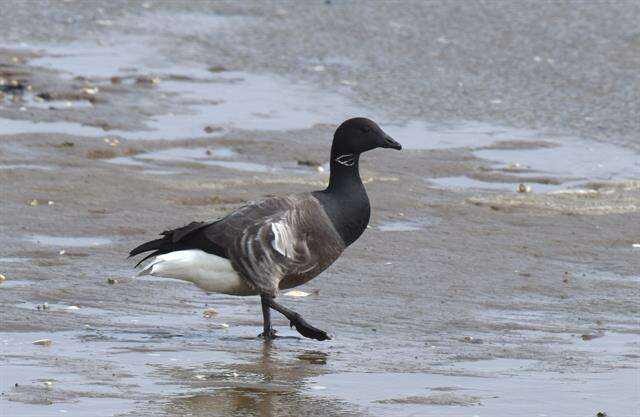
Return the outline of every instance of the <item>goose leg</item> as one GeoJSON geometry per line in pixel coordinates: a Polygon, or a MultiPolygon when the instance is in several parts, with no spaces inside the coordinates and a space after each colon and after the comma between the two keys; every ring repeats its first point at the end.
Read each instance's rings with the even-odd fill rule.
{"type": "Polygon", "coordinates": [[[281,313],[288,319],[290,320],[290,326],[295,328],[302,336],[321,341],[330,340],[330,338],[325,331],[316,328],[307,323],[299,314],[275,302],[273,296],[263,294],[262,296],[263,304],[265,299],[268,306],[281,313]]]}
{"type": "Polygon", "coordinates": [[[261,299],[263,318],[263,332],[257,337],[261,337],[267,340],[271,340],[276,338],[276,331],[271,327],[270,306],[268,301],[265,296],[266,295],[261,295],[261,299]]]}

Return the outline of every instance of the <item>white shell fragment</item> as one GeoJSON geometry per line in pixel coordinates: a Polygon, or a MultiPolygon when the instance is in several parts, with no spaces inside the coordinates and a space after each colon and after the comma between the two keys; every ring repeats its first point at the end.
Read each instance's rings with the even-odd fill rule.
{"type": "Polygon", "coordinates": [[[78,310],[81,308],[75,305],[71,305],[71,306],[66,307],[66,310],[78,310]]]}
{"type": "Polygon", "coordinates": [[[285,296],[296,297],[305,297],[310,295],[311,294],[303,291],[296,290],[292,290],[284,294],[285,296]]]}
{"type": "Polygon", "coordinates": [[[42,346],[50,346],[52,343],[53,342],[49,339],[40,339],[33,341],[32,344],[42,346]]]}
{"type": "Polygon", "coordinates": [[[82,88],[82,92],[89,95],[94,95],[98,93],[99,92],[99,88],[97,87],[92,87],[94,88],[88,87],[84,87],[86,88],[82,88]]]}
{"type": "Polygon", "coordinates": [[[6,279],[5,275],[1,274],[0,275],[0,282],[5,281],[6,279]]]}
{"type": "Polygon", "coordinates": [[[640,243],[636,243],[632,244],[632,247],[638,249],[640,249],[640,243]]]}

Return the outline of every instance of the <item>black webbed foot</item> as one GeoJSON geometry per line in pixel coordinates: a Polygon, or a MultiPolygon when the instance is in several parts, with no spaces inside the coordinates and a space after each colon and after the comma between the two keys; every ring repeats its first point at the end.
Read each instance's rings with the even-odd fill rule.
{"type": "Polygon", "coordinates": [[[265,326],[271,325],[269,321],[267,321],[269,308],[272,308],[281,313],[290,320],[290,326],[295,328],[302,336],[320,341],[328,340],[332,339],[325,332],[310,325],[297,313],[275,302],[272,295],[266,294],[261,294],[262,305],[263,307],[263,312],[265,316],[265,326]]]}
{"type": "Polygon", "coordinates": [[[276,333],[278,333],[273,328],[269,328],[269,331],[267,332],[263,332],[258,335],[258,338],[263,338],[266,340],[272,340],[277,338],[278,337],[276,333]]]}
{"type": "Polygon", "coordinates": [[[295,328],[302,336],[320,341],[331,340],[331,339],[325,331],[321,330],[310,325],[305,320],[299,317],[290,322],[290,326],[295,328]]]}

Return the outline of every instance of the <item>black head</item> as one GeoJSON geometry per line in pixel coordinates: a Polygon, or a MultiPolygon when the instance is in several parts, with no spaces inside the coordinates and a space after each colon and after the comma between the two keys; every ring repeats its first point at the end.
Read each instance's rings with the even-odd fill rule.
{"type": "Polygon", "coordinates": [[[377,148],[390,148],[400,150],[401,145],[384,132],[376,123],[371,120],[366,118],[359,117],[347,120],[339,126],[334,135],[332,150],[332,155],[336,156],[350,154],[359,154],[377,148]]]}

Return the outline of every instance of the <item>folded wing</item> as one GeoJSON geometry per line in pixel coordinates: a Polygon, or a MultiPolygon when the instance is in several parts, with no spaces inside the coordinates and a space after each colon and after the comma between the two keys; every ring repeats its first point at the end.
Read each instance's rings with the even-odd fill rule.
{"type": "Polygon", "coordinates": [[[230,259],[233,266],[248,284],[260,291],[275,295],[284,280],[286,287],[298,285],[314,277],[332,263],[340,254],[344,248],[344,244],[317,200],[309,194],[284,197],[273,197],[241,207],[224,218],[213,222],[195,222],[180,228],[163,232],[163,238],[143,244],[131,251],[131,256],[144,252],[154,250],[151,254],[143,259],[178,250],[197,249],[230,259]]]}

